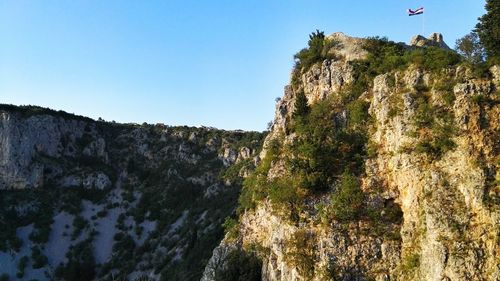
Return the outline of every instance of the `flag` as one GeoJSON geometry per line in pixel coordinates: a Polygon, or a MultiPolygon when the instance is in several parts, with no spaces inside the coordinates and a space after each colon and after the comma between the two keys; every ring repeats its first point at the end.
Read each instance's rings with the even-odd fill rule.
{"type": "Polygon", "coordinates": [[[409,9],[407,10],[410,17],[411,16],[422,14],[424,13],[424,8],[422,7],[420,8],[419,8],[415,10],[409,9]]]}

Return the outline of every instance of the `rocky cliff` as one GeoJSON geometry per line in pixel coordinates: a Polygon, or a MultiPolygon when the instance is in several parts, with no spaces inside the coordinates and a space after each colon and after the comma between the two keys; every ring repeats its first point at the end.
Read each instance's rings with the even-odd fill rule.
{"type": "Polygon", "coordinates": [[[251,280],[500,280],[499,182],[500,76],[500,67],[496,66],[480,73],[448,50],[439,34],[424,40],[416,40],[413,47],[379,38],[365,39],[354,38],[338,33],[325,37],[318,33],[312,35],[309,48],[296,55],[299,59],[283,97],[276,105],[276,115],[261,155],[262,161],[254,174],[245,180],[237,221],[213,255],[207,266],[202,280],[231,280],[235,276],[247,276],[251,280]],[[318,46],[315,40],[322,40],[316,60],[305,67],[308,57],[302,56],[318,46]],[[305,95],[307,106],[300,102],[305,95]]]}
{"type": "Polygon", "coordinates": [[[307,47],[298,53],[290,81],[276,107],[275,117],[269,134],[147,124],[116,124],[36,107],[0,106],[0,280],[266,280],[498,280],[500,276],[499,181],[499,104],[500,66],[484,67],[469,64],[448,48],[440,34],[415,38],[410,45],[391,42],[384,38],[353,38],[338,32],[327,37],[318,31],[312,34],[307,47]]]}
{"type": "Polygon", "coordinates": [[[257,161],[263,134],[254,132],[224,131],[211,128],[172,127],[161,124],[154,125],[120,124],[101,121],[36,107],[0,106],[0,278],[6,280],[198,280],[213,248],[220,242],[223,232],[221,225],[226,217],[235,211],[242,175],[249,172],[257,161]]]}

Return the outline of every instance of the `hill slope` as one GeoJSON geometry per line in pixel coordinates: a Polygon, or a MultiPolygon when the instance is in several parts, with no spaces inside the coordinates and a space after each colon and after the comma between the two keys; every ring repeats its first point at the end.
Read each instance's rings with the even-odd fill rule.
{"type": "Polygon", "coordinates": [[[0,276],[6,280],[134,280],[144,276],[154,280],[198,280],[213,248],[219,243],[223,235],[222,224],[225,217],[234,212],[242,178],[237,173],[247,173],[259,159],[258,155],[264,134],[253,132],[223,131],[210,128],[171,127],[160,124],[152,125],[120,124],[96,121],[83,117],[36,107],[20,107],[0,104],[0,276]]]}

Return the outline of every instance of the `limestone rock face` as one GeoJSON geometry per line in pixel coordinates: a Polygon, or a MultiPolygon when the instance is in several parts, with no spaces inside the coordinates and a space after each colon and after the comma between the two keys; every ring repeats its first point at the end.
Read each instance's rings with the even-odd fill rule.
{"type": "Polygon", "coordinates": [[[420,47],[431,46],[437,47],[445,49],[450,50],[450,49],[446,43],[444,42],[442,34],[438,33],[433,33],[427,38],[424,37],[420,35],[415,36],[411,39],[410,44],[412,46],[420,47]]]}
{"type": "MultiPolygon", "coordinates": [[[[50,158],[57,158],[63,156],[71,156],[75,155],[77,146],[76,139],[81,138],[84,132],[85,123],[73,120],[64,120],[51,116],[34,116],[26,119],[22,118],[15,114],[11,114],[7,112],[0,112],[0,189],[11,188],[16,189],[27,188],[35,188],[43,185],[44,180],[44,170],[51,165],[48,160],[50,158]]],[[[97,151],[88,150],[86,154],[91,155],[97,151]]],[[[57,172],[55,168],[52,172],[57,172]]]]}
{"type": "MultiPolygon", "coordinates": [[[[297,84],[299,88],[295,91],[303,90],[310,104],[317,101],[325,99],[331,93],[340,91],[346,85],[353,82],[355,78],[354,75],[352,61],[362,59],[366,57],[368,53],[362,48],[363,39],[348,36],[340,32],[327,36],[328,39],[335,40],[338,44],[329,52],[342,59],[337,60],[325,60],[321,65],[316,64],[309,70],[301,75],[300,80],[306,82],[297,84]]],[[[284,96],[277,101],[275,115],[271,132],[269,133],[281,132],[285,129],[285,125],[289,120],[294,109],[295,96],[290,84],[284,88],[284,96]]]]}
{"type": "MultiPolygon", "coordinates": [[[[310,70],[302,74],[300,79],[307,82],[298,85],[297,91],[303,90],[309,103],[311,104],[324,99],[333,93],[339,92],[347,85],[351,83],[355,80],[353,66],[350,61],[338,60],[326,60],[320,65],[313,65],[310,70]]],[[[276,104],[275,116],[270,133],[272,136],[276,136],[286,131],[286,125],[290,120],[295,109],[295,95],[292,87],[289,85],[284,88],[284,95],[276,104]]],[[[367,52],[354,53],[354,51],[349,51],[349,57],[359,58],[365,56],[367,52]]],[[[265,151],[263,151],[260,155],[263,159],[265,151]]],[[[268,137],[266,141],[273,139],[273,137],[268,137]]]]}
{"type": "MultiPolygon", "coordinates": [[[[443,156],[440,160],[430,163],[428,159],[414,153],[402,153],[406,148],[415,146],[416,139],[408,133],[414,131],[415,109],[414,90],[405,86],[414,79],[406,80],[400,88],[408,88],[407,92],[388,86],[387,75],[375,79],[374,96],[370,109],[372,116],[376,117],[376,131],[373,136],[373,140],[380,148],[376,163],[379,177],[389,184],[389,188],[400,194],[396,199],[400,202],[404,215],[404,223],[401,230],[402,238],[401,248],[403,257],[417,251],[420,257],[420,266],[414,278],[421,280],[461,280],[465,279],[486,280],[492,276],[498,276],[498,249],[494,244],[499,242],[495,236],[499,216],[498,209],[492,208],[485,201],[485,195],[487,176],[484,172],[490,170],[498,153],[495,149],[494,135],[500,125],[496,117],[500,109],[496,106],[483,108],[484,117],[488,120],[488,126],[481,129],[476,125],[480,118],[478,105],[474,102],[474,96],[495,94],[492,82],[478,79],[471,79],[455,85],[453,92],[456,98],[451,108],[460,131],[455,139],[457,147],[443,156]],[[403,99],[399,114],[392,116],[388,114],[396,105],[390,102],[396,100],[396,95],[403,99]],[[473,165],[480,150],[484,154],[485,166],[473,165]],[[474,251],[482,252],[482,256],[478,257],[474,251]],[[463,232],[455,227],[469,230],[463,232]],[[461,226],[452,226],[453,222],[461,226]]],[[[436,78],[425,72],[418,74],[416,69],[408,69],[405,77],[429,77],[421,82],[431,88],[431,99],[438,103],[443,93],[434,88],[432,82],[436,78]]]]}
{"type": "Polygon", "coordinates": [[[365,58],[368,53],[363,49],[363,45],[364,39],[348,36],[341,32],[336,32],[326,37],[329,39],[335,40],[339,44],[336,48],[329,51],[341,57],[346,61],[350,61],[357,60],[365,58]]]}
{"type": "Polygon", "coordinates": [[[324,99],[331,93],[340,91],[344,85],[352,83],[354,79],[352,65],[348,63],[350,62],[325,60],[321,65],[314,65],[310,70],[305,73],[301,79],[302,81],[306,81],[303,86],[306,96],[311,104],[324,99]]]}
{"type": "MultiPolygon", "coordinates": [[[[225,239],[214,253],[211,265],[224,266],[224,254],[235,248],[246,249],[262,247],[262,279],[275,281],[322,280],[352,280],[499,280],[500,268],[498,185],[500,110],[498,99],[500,69],[497,65],[491,69],[492,79],[475,78],[468,69],[461,66],[431,72],[412,65],[406,69],[379,75],[374,78],[369,89],[359,98],[369,102],[369,113],[374,125],[369,129],[368,142],[375,151],[374,155],[365,160],[361,188],[367,195],[368,204],[395,204],[401,207],[403,220],[390,226],[394,232],[390,235],[378,233],[373,227],[362,221],[345,224],[335,223],[320,226],[317,216],[306,213],[299,223],[292,223],[276,213],[268,200],[264,200],[253,210],[249,210],[241,216],[238,228],[239,234],[236,239],[225,239]],[[437,158],[415,151],[420,144],[419,136],[427,134],[418,128],[416,120],[421,111],[419,104],[424,97],[432,106],[443,109],[452,117],[456,132],[453,137],[454,147],[437,158]],[[291,238],[300,231],[305,231],[314,237],[314,273],[312,277],[301,273],[299,265],[288,260],[291,238]]],[[[327,98],[339,96],[344,88],[355,81],[357,74],[352,66],[352,59],[363,57],[358,50],[342,59],[328,60],[315,64],[291,85],[285,87],[283,96],[277,103],[273,126],[264,143],[266,149],[274,141],[282,141],[281,145],[295,142],[298,136],[288,130],[292,117],[297,91],[304,91],[310,105],[327,98]]],[[[267,176],[268,180],[289,176],[290,171],[286,167],[284,159],[273,160],[267,176]]],[[[435,46],[448,49],[440,34],[434,34],[428,39],[419,36],[412,40],[412,46],[435,46]]],[[[342,33],[331,36],[355,43],[353,47],[343,47],[353,51],[360,45],[358,39],[347,39],[342,33]]],[[[214,275],[206,269],[203,281],[213,280],[214,275]]],[[[318,201],[329,202],[324,198],[313,198],[318,201]]],[[[259,157],[265,158],[265,148],[259,157]]]]}

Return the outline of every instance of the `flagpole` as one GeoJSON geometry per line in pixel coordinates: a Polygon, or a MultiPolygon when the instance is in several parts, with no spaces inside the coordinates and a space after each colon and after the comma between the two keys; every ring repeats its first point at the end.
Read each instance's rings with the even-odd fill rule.
{"type": "Polygon", "coordinates": [[[426,37],[424,36],[426,36],[425,33],[425,10],[424,13],[421,15],[423,16],[422,19],[422,36],[426,37]]]}

